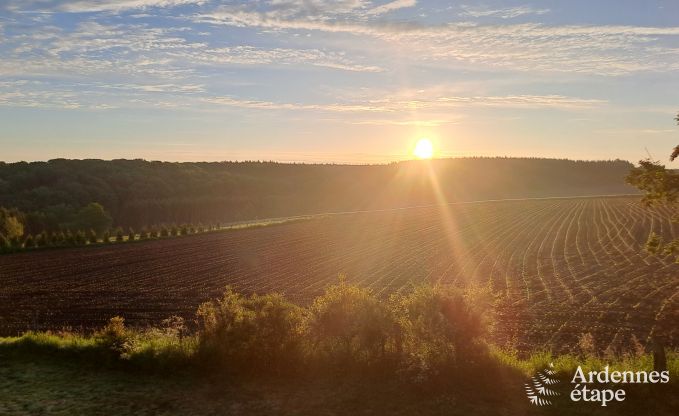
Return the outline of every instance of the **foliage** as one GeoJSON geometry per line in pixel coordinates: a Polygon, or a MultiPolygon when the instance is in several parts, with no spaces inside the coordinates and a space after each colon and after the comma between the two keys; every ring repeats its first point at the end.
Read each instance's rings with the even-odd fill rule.
{"type": "Polygon", "coordinates": [[[107,325],[102,330],[97,333],[95,337],[98,343],[108,350],[119,356],[124,357],[130,347],[131,334],[124,325],[124,318],[117,316],[110,319],[107,325]]]}
{"type": "Polygon", "coordinates": [[[348,284],[342,277],[339,284],[328,287],[323,295],[317,297],[309,308],[308,333],[311,342],[317,352],[328,357],[337,363],[345,366],[349,363],[357,363],[370,364],[385,357],[389,347],[393,347],[396,341],[396,322],[387,305],[376,298],[367,290],[348,284]]]}
{"type": "MultiPolygon", "coordinates": [[[[642,202],[649,207],[660,206],[668,208],[671,212],[673,221],[679,221],[679,173],[673,170],[668,169],[658,161],[648,159],[639,161],[639,167],[635,167],[631,170],[626,179],[628,183],[640,189],[644,194],[642,202]]],[[[679,238],[665,242],[663,237],[651,231],[645,248],[651,253],[662,256],[673,256],[679,263],[679,238]]],[[[669,159],[673,161],[679,154],[679,146],[676,146],[669,159]]],[[[674,119],[679,123],[679,115],[674,119]]]]}
{"type": "Polygon", "coordinates": [[[11,240],[12,239],[21,237],[24,233],[24,227],[23,223],[21,219],[22,214],[15,210],[9,210],[0,206],[0,234],[2,234],[11,240]]]}
{"type": "Polygon", "coordinates": [[[301,352],[302,324],[303,312],[301,308],[286,301],[282,296],[277,294],[244,296],[235,292],[228,287],[220,299],[204,303],[199,308],[197,314],[200,324],[200,352],[207,357],[209,362],[222,364],[234,371],[271,371],[278,372],[295,370],[294,364],[298,364],[301,352]]]}
{"type": "MultiPolygon", "coordinates": [[[[99,235],[111,227],[139,227],[156,223],[212,223],[292,216],[323,212],[365,209],[368,199],[375,208],[416,205],[436,202],[436,196],[429,187],[411,186],[422,176],[417,163],[406,162],[371,166],[283,164],[266,162],[178,163],[152,162],[141,160],[74,160],[57,159],[46,162],[0,163],[0,206],[15,207],[25,214],[21,221],[31,234],[62,229],[95,229],[99,235]]],[[[619,180],[631,167],[627,161],[590,162],[547,159],[510,158],[465,158],[431,161],[447,200],[473,200],[544,196],[628,193],[630,189],[619,180]],[[460,184],[459,177],[477,177],[472,186],[460,184]]]]}
{"type": "Polygon", "coordinates": [[[121,227],[118,227],[115,231],[115,238],[116,242],[123,242],[124,240],[124,233],[121,227]]]}
{"type": "Polygon", "coordinates": [[[79,210],[71,224],[68,224],[67,227],[73,229],[92,229],[99,235],[110,228],[112,223],[112,218],[108,212],[104,208],[101,204],[94,202],[88,204],[79,210]]]}
{"type": "Polygon", "coordinates": [[[402,343],[404,351],[403,370],[411,377],[418,380],[424,380],[436,377],[449,368],[472,362],[480,357],[478,342],[485,333],[483,315],[473,308],[469,298],[459,291],[439,286],[419,286],[408,294],[391,296],[391,304],[400,326],[403,339],[402,343]]]}

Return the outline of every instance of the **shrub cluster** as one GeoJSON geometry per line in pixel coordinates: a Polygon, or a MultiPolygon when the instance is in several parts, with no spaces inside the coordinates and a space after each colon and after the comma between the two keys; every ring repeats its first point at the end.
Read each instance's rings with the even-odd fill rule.
{"type": "Polygon", "coordinates": [[[485,332],[484,311],[475,305],[475,300],[470,293],[462,293],[452,288],[420,286],[407,293],[394,295],[385,301],[378,299],[370,291],[351,285],[342,280],[338,284],[330,287],[307,307],[296,306],[277,294],[244,296],[228,288],[221,298],[202,304],[197,313],[199,323],[197,356],[200,361],[234,372],[272,372],[276,374],[316,370],[342,372],[394,372],[410,379],[423,382],[448,376],[460,368],[476,362],[486,354],[481,342],[485,332]]]}
{"type": "Polygon", "coordinates": [[[138,368],[191,368],[206,372],[217,371],[231,375],[246,376],[295,376],[303,374],[346,375],[355,374],[396,377],[420,383],[451,381],[487,355],[486,344],[482,341],[485,331],[484,314],[475,294],[441,286],[419,286],[406,293],[393,295],[387,300],[379,299],[368,290],[351,285],[342,279],[305,307],[291,303],[279,294],[254,295],[246,296],[228,287],[220,298],[201,304],[196,313],[197,326],[189,333],[182,318],[172,316],[157,327],[137,329],[127,327],[122,317],[113,317],[104,328],[87,337],[68,333],[58,336],[30,332],[20,339],[43,345],[55,344],[62,353],[72,345],[105,363],[123,362],[138,368]]]}

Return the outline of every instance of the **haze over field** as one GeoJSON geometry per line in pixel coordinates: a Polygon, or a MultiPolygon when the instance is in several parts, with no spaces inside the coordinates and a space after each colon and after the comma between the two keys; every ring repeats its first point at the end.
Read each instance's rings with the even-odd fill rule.
{"type": "Polygon", "coordinates": [[[166,160],[262,160],[365,163],[408,159],[418,138],[430,137],[438,157],[486,155],[638,160],[649,152],[660,159],[673,144],[672,120],[678,87],[679,3],[673,0],[625,1],[518,1],[450,2],[434,0],[285,0],[220,2],[204,0],[78,0],[4,0],[0,6],[0,138],[3,161],[46,160],[53,158],[140,158],[166,160]]]}

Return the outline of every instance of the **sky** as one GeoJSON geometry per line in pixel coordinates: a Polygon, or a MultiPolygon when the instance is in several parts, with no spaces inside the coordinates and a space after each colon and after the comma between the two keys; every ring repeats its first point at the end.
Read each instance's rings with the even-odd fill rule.
{"type": "Polygon", "coordinates": [[[178,161],[265,160],[296,162],[380,163],[413,158],[412,150],[420,137],[431,139],[437,157],[492,156],[521,156],[581,159],[621,159],[636,161],[649,156],[664,161],[679,140],[679,128],[673,119],[679,109],[679,0],[572,0],[496,1],[362,0],[263,0],[241,1],[179,0],[0,0],[0,160],[11,161],[68,158],[137,158],[178,161]]]}

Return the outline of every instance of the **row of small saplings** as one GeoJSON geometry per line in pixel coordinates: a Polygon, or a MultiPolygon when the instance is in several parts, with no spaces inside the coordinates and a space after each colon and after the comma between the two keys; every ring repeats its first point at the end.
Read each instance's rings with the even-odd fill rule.
{"type": "Polygon", "coordinates": [[[0,233],[0,253],[51,247],[68,247],[98,244],[120,243],[141,240],[174,237],[219,230],[222,224],[218,223],[205,226],[201,224],[195,225],[191,224],[144,227],[137,233],[132,227],[125,231],[120,227],[99,234],[94,230],[84,231],[80,230],[76,231],[68,230],[49,233],[43,232],[35,236],[29,234],[23,238],[8,239],[0,233]]]}

